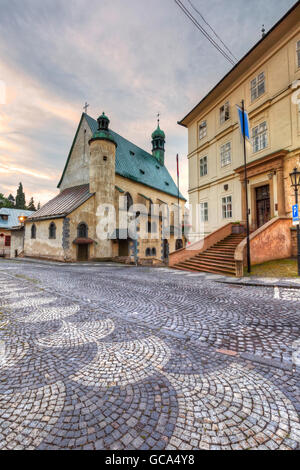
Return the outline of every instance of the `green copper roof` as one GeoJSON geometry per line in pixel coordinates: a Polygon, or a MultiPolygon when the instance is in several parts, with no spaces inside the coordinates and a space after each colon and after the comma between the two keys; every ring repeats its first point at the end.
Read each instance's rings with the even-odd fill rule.
{"type": "Polygon", "coordinates": [[[159,137],[165,139],[165,135],[164,131],[160,129],[159,122],[157,128],[152,134],[152,139],[157,138],[155,137],[159,137]]]}
{"type": "Polygon", "coordinates": [[[116,143],[114,138],[111,132],[110,131],[100,130],[96,130],[93,134],[93,135],[91,140],[95,140],[100,139],[105,140],[109,140],[115,143],[116,143]]]}
{"type": "Polygon", "coordinates": [[[104,111],[101,116],[99,118],[105,119],[109,121],[109,118],[105,115],[104,111]]]}
{"type": "MultiPolygon", "coordinates": [[[[113,131],[109,129],[109,131],[117,145],[116,152],[116,174],[140,183],[176,197],[178,196],[178,189],[166,167],[159,164],[156,158],[150,154],[113,131]]],[[[85,117],[93,135],[97,131],[98,127],[97,121],[88,115],[83,113],[81,121],[85,117]]],[[[62,177],[58,185],[59,188],[68,164],[68,159],[62,177]]],[[[76,135],[68,158],[70,158],[73,146],[76,139],[76,135]]],[[[186,200],[181,193],[180,194],[180,199],[186,200]]],[[[80,123],[77,132],[77,134],[80,127],[81,122],[80,123]]]]}

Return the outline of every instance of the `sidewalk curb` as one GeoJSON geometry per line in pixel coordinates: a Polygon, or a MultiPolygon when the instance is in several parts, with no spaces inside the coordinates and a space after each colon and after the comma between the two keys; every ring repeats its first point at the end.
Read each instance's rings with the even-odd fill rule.
{"type": "Polygon", "coordinates": [[[263,287],[267,287],[272,288],[276,287],[279,288],[296,289],[300,289],[300,285],[298,284],[291,284],[277,283],[279,282],[273,283],[269,283],[252,281],[248,282],[238,281],[231,281],[223,279],[219,279],[214,281],[214,282],[223,284],[236,285],[246,286],[263,287]]]}

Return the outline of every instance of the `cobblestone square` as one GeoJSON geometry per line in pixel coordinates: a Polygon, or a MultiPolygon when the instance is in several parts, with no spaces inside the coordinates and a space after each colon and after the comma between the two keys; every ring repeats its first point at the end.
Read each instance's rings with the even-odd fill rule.
{"type": "Polygon", "coordinates": [[[300,290],[268,286],[244,286],[218,283],[216,277],[161,268],[132,267],[109,264],[67,265],[29,261],[0,261],[0,449],[112,449],[141,450],[238,449],[297,449],[300,441],[299,342],[300,290]]]}

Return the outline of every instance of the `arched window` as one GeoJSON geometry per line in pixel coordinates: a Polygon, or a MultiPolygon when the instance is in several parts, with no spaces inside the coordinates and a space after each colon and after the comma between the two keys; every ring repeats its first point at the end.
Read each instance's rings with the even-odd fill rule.
{"type": "Polygon", "coordinates": [[[56,239],[56,226],[54,222],[51,222],[50,226],[49,224],[49,239],[56,239]]]}
{"type": "Polygon", "coordinates": [[[152,256],[156,256],[156,248],[152,248],[152,256]]]}
{"type": "Polygon", "coordinates": [[[183,248],[183,243],[182,239],[178,239],[177,238],[176,243],[175,249],[178,250],[183,248]]]}
{"type": "Polygon", "coordinates": [[[31,227],[31,239],[36,239],[36,226],[34,223],[31,227]]]}
{"type": "Polygon", "coordinates": [[[146,256],[151,256],[151,250],[152,249],[148,248],[146,250],[146,256]]]}
{"type": "Polygon", "coordinates": [[[127,197],[126,204],[126,208],[128,212],[129,210],[132,206],[133,204],[133,200],[131,195],[129,195],[131,194],[127,192],[125,195],[126,199],[127,197]]]}
{"type": "Polygon", "coordinates": [[[78,238],[87,238],[88,236],[88,226],[84,223],[80,223],[78,226],[77,230],[78,234],[78,238]]]}

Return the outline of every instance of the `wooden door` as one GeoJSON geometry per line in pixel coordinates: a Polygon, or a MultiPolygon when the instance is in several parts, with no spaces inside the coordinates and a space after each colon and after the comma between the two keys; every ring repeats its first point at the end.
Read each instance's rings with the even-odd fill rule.
{"type": "Polygon", "coordinates": [[[256,206],[257,224],[257,228],[261,227],[263,225],[269,221],[271,217],[271,211],[270,198],[269,185],[268,185],[256,188],[256,206]]]}
{"type": "Polygon", "coordinates": [[[78,261],[87,261],[88,259],[88,245],[86,244],[81,244],[83,245],[78,245],[78,261]]]}

